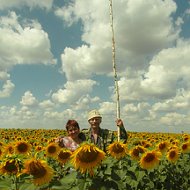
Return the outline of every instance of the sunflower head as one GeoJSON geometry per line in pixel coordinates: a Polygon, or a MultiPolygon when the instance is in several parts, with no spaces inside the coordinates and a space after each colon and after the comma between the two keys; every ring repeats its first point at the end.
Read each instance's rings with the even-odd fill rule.
{"type": "Polygon", "coordinates": [[[139,145],[137,146],[136,146],[129,151],[129,153],[132,159],[135,160],[139,160],[142,154],[146,152],[146,148],[142,147],[144,146],[139,145]]]}
{"type": "Polygon", "coordinates": [[[24,164],[24,168],[23,173],[26,173],[33,176],[33,183],[36,185],[42,185],[50,182],[53,176],[53,169],[49,167],[47,163],[45,161],[41,160],[32,159],[27,161],[24,164]]]}
{"type": "Polygon", "coordinates": [[[13,155],[15,151],[13,143],[11,143],[7,144],[4,148],[4,154],[13,155]]]}
{"type": "Polygon", "coordinates": [[[80,170],[81,173],[84,173],[89,172],[90,175],[92,175],[94,174],[93,169],[94,168],[99,165],[101,164],[101,162],[105,157],[105,153],[100,149],[93,144],[89,143],[84,143],[72,153],[71,158],[71,162],[75,168],[75,169],[80,170]]]}
{"type": "Polygon", "coordinates": [[[35,151],[38,152],[42,151],[43,149],[43,147],[39,145],[35,147],[35,151]]]}
{"type": "Polygon", "coordinates": [[[53,143],[48,144],[48,146],[46,148],[46,155],[49,157],[57,157],[58,153],[60,150],[60,148],[57,143],[51,142],[53,143]]]}
{"type": "Polygon", "coordinates": [[[167,141],[164,141],[160,142],[157,146],[158,150],[162,153],[165,153],[167,150],[169,146],[169,143],[167,141]]]}
{"type": "Polygon", "coordinates": [[[70,158],[72,154],[72,152],[70,150],[66,149],[63,148],[63,150],[62,148],[58,154],[58,157],[57,158],[60,163],[65,164],[70,158]]]}
{"type": "Polygon", "coordinates": [[[16,156],[5,156],[1,163],[0,168],[0,173],[4,175],[4,174],[11,175],[11,174],[18,175],[23,165],[22,164],[21,160],[16,156]]]}
{"type": "Polygon", "coordinates": [[[120,159],[124,157],[124,155],[125,157],[128,151],[127,146],[127,145],[121,142],[115,142],[111,144],[107,147],[107,153],[111,155],[113,157],[119,160],[120,159]]]}
{"type": "Polygon", "coordinates": [[[153,169],[158,165],[160,161],[161,153],[159,151],[151,150],[153,151],[148,151],[143,154],[139,162],[140,162],[140,164],[141,168],[146,169],[153,169]]]}
{"type": "Polygon", "coordinates": [[[13,161],[6,161],[2,166],[1,164],[0,173],[3,174],[10,174],[8,175],[13,174],[17,174],[18,170],[18,166],[15,160],[11,160],[13,161]]]}
{"type": "Polygon", "coordinates": [[[29,153],[31,149],[31,145],[28,143],[24,141],[18,141],[15,146],[15,152],[18,154],[28,154],[29,153]]]}
{"type": "Polygon", "coordinates": [[[190,153],[190,142],[186,142],[182,144],[181,147],[181,152],[184,153],[190,153]]]}
{"type": "Polygon", "coordinates": [[[183,135],[183,139],[185,142],[189,141],[190,137],[189,135],[185,134],[183,135]]]}
{"type": "Polygon", "coordinates": [[[177,159],[178,161],[179,155],[179,149],[177,148],[171,148],[167,153],[166,158],[167,156],[168,161],[173,162],[171,163],[176,163],[177,159]]]}

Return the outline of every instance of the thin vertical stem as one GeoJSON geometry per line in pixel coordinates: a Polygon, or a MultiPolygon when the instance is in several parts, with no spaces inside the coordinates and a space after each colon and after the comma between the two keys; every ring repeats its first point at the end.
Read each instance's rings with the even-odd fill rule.
{"type": "MultiPolygon", "coordinates": [[[[116,108],[117,118],[120,118],[120,105],[119,90],[117,75],[116,65],[115,56],[116,58],[115,53],[115,39],[114,34],[113,19],[113,15],[112,0],[109,0],[110,4],[110,22],[112,34],[112,62],[113,66],[114,78],[115,83],[116,99],[116,108]]],[[[120,127],[118,127],[118,141],[120,141],[120,127]]]]}

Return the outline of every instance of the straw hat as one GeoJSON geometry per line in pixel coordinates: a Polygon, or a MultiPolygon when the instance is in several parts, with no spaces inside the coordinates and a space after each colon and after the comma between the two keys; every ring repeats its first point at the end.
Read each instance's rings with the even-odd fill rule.
{"type": "Polygon", "coordinates": [[[102,117],[98,110],[94,109],[95,110],[91,110],[88,114],[88,120],[89,120],[95,117],[99,117],[102,118],[102,117]]]}

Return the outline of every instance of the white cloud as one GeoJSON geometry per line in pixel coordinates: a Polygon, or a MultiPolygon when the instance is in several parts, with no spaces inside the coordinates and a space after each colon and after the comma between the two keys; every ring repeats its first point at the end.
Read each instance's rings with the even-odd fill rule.
{"type": "Polygon", "coordinates": [[[107,115],[114,114],[116,109],[116,104],[112,102],[102,102],[98,105],[100,105],[100,109],[98,110],[102,113],[100,114],[107,115]]]}
{"type": "Polygon", "coordinates": [[[177,126],[182,125],[184,124],[184,120],[186,120],[186,115],[177,113],[173,112],[175,113],[169,113],[162,117],[160,120],[161,123],[169,126],[177,126]]]}
{"type": "Polygon", "coordinates": [[[131,103],[130,104],[126,104],[123,108],[122,110],[124,117],[128,117],[132,118],[131,117],[135,118],[139,120],[144,119],[148,120],[150,116],[150,112],[151,106],[149,103],[145,102],[141,102],[136,105],[131,103]]]}
{"type": "Polygon", "coordinates": [[[27,22],[19,21],[19,16],[17,16],[15,12],[10,12],[8,16],[6,17],[1,16],[0,19],[1,24],[0,27],[0,61],[1,65],[0,66],[1,70],[6,70],[17,64],[41,64],[39,63],[46,64],[53,64],[56,62],[53,58],[50,48],[50,42],[48,38],[48,34],[44,31],[42,29],[40,25],[37,21],[31,21],[27,22]]]}
{"type": "Polygon", "coordinates": [[[79,100],[82,96],[87,94],[91,92],[94,85],[98,85],[97,84],[95,81],[91,80],[78,80],[74,82],[72,82],[68,81],[64,86],[66,88],[62,89],[59,89],[56,93],[52,94],[52,99],[56,102],[62,103],[66,103],[68,104],[72,103],[72,104],[79,100]]]}
{"type": "Polygon", "coordinates": [[[0,0],[0,10],[12,8],[20,8],[26,6],[32,8],[38,7],[43,8],[50,9],[52,6],[53,0],[44,0],[40,1],[38,0],[29,0],[31,1],[25,0],[10,0],[8,1],[4,0],[0,0]]]}
{"type": "Polygon", "coordinates": [[[190,81],[190,74],[189,76],[190,69],[189,65],[190,59],[190,53],[189,55],[190,47],[190,41],[186,40],[187,41],[179,40],[176,47],[165,49],[163,49],[160,53],[156,55],[152,61],[150,62],[150,66],[148,71],[145,75],[145,79],[141,81],[141,86],[144,91],[145,94],[149,96],[154,96],[158,98],[167,98],[175,96],[175,95],[177,91],[175,90],[183,88],[187,90],[190,90],[189,79],[190,81]]]}
{"type": "Polygon", "coordinates": [[[156,103],[153,105],[152,110],[156,112],[171,112],[176,110],[180,111],[185,112],[189,109],[190,103],[190,91],[186,91],[182,89],[177,92],[176,96],[170,99],[168,99],[164,101],[156,103]]]}
{"type": "Polygon", "coordinates": [[[50,119],[59,120],[63,121],[64,120],[68,120],[68,118],[74,118],[75,116],[75,112],[72,111],[74,110],[68,109],[67,109],[62,112],[55,111],[53,112],[47,111],[44,113],[44,117],[50,119]]]}
{"type": "Polygon", "coordinates": [[[100,49],[94,46],[90,47],[86,45],[83,45],[75,50],[71,48],[65,48],[64,52],[61,56],[62,62],[62,69],[64,73],[65,73],[68,80],[86,79],[92,76],[92,73],[99,72],[97,73],[102,74],[109,70],[109,73],[112,69],[112,67],[111,56],[107,61],[108,55],[109,53],[110,55],[110,49],[102,49],[100,52],[100,49]]]}
{"type": "Polygon", "coordinates": [[[81,98],[79,98],[77,102],[72,106],[73,110],[89,110],[91,104],[96,103],[101,101],[99,97],[95,96],[96,97],[92,97],[88,94],[81,96],[81,98]]]}
{"type": "MultiPolygon", "coordinates": [[[[180,24],[176,25],[171,18],[171,16],[176,10],[176,4],[171,0],[163,1],[157,0],[155,1],[149,0],[145,2],[138,0],[134,1],[131,0],[127,1],[118,1],[114,5],[114,15],[116,50],[116,62],[120,72],[130,67],[145,69],[148,65],[147,56],[153,55],[161,49],[165,47],[169,47],[174,43],[178,36],[180,31],[180,24]]],[[[112,63],[111,46],[112,42],[111,37],[111,31],[109,17],[109,4],[103,3],[99,0],[87,2],[84,0],[77,0],[72,4],[70,4],[68,9],[62,8],[65,10],[57,10],[64,20],[72,23],[71,18],[74,22],[78,19],[81,19],[83,24],[83,29],[82,40],[88,45],[83,45],[75,49],[67,48],[64,51],[62,55],[62,64],[63,72],[65,72],[68,80],[75,80],[91,76],[93,74],[109,74],[112,70],[112,63]],[[100,4],[102,5],[100,9],[100,4]]]]}
{"type": "Polygon", "coordinates": [[[20,102],[21,105],[26,106],[32,106],[36,105],[38,101],[37,100],[30,91],[26,91],[22,97],[22,100],[20,102]]]}
{"type": "Polygon", "coordinates": [[[8,74],[8,73],[4,71],[0,71],[0,80],[6,80],[10,78],[10,74],[8,74]]]}
{"type": "Polygon", "coordinates": [[[2,87],[2,90],[0,90],[0,98],[2,98],[9,97],[13,91],[15,86],[11,81],[12,80],[6,80],[2,87]]]}
{"type": "Polygon", "coordinates": [[[46,110],[47,110],[51,109],[55,107],[55,104],[50,100],[45,100],[39,103],[39,105],[40,107],[46,110]]]}

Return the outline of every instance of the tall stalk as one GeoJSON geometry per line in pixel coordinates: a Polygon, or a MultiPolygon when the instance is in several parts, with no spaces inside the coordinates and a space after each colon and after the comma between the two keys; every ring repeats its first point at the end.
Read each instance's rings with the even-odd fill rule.
{"type": "MultiPolygon", "coordinates": [[[[109,0],[110,4],[110,22],[112,34],[112,61],[113,67],[114,79],[115,83],[116,99],[116,111],[117,117],[119,120],[120,116],[120,105],[119,90],[117,75],[116,65],[115,56],[115,39],[114,34],[113,19],[113,15],[112,0],[109,0]]],[[[118,141],[120,141],[120,127],[116,128],[118,129],[118,141]]]]}

